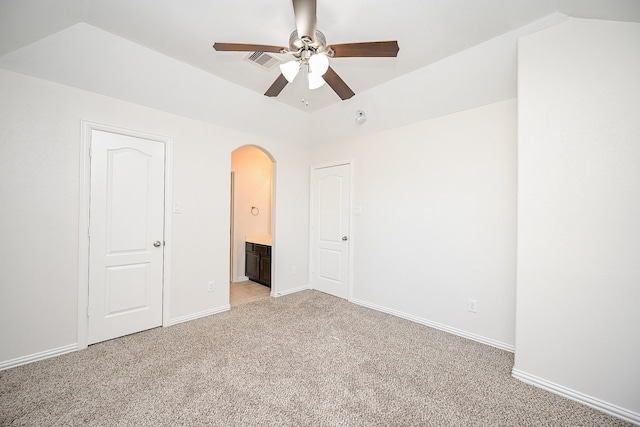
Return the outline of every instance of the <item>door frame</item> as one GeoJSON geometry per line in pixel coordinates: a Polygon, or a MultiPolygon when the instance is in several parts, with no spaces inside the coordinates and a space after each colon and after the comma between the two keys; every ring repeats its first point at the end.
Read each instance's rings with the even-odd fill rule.
{"type": "Polygon", "coordinates": [[[230,246],[229,250],[230,254],[229,263],[229,281],[230,283],[235,281],[235,261],[236,257],[235,250],[235,223],[235,198],[236,176],[236,171],[232,170],[230,172],[230,234],[230,246]]]}
{"type": "MultiPolygon", "coordinates": [[[[270,226],[270,233],[272,238],[271,251],[271,288],[270,297],[280,296],[277,290],[277,275],[278,267],[276,262],[278,249],[277,240],[277,228],[276,224],[277,212],[277,205],[276,201],[277,193],[278,163],[272,153],[261,145],[251,144],[244,144],[233,148],[230,152],[230,166],[232,166],[233,153],[237,150],[244,147],[253,147],[264,153],[271,161],[272,165],[271,180],[270,209],[271,213],[270,226]]],[[[233,283],[236,279],[248,280],[247,276],[238,275],[237,278],[234,273],[236,269],[238,260],[236,251],[240,249],[236,244],[235,237],[237,233],[235,231],[234,216],[238,210],[235,207],[236,198],[234,194],[230,194],[230,211],[232,216],[230,220],[231,228],[229,246],[230,244],[230,251],[233,255],[230,258],[230,272],[229,281],[233,283]]],[[[230,192],[237,192],[237,170],[231,167],[231,176],[230,192]]],[[[242,243],[241,250],[244,258],[244,243],[242,243]]]]}
{"type": "Polygon", "coordinates": [[[101,131],[150,140],[163,143],[165,148],[164,233],[163,286],[162,327],[170,326],[170,277],[172,237],[172,168],[173,142],[171,138],[156,135],[138,131],[95,122],[82,120],[81,125],[80,150],[80,181],[79,204],[79,233],[78,292],[77,335],[77,350],[88,348],[88,315],[89,271],[89,240],[90,186],[91,161],[90,156],[91,134],[94,130],[101,131]]]}
{"type": "Polygon", "coordinates": [[[315,212],[314,208],[315,196],[314,185],[317,170],[346,165],[349,165],[350,178],[349,217],[349,243],[348,253],[349,259],[347,276],[348,280],[347,300],[352,302],[353,298],[354,268],[353,269],[354,260],[354,249],[355,245],[354,218],[353,208],[354,204],[355,176],[355,160],[350,160],[333,162],[316,165],[312,165],[310,169],[310,179],[309,186],[310,196],[309,201],[310,205],[309,230],[309,272],[308,281],[310,289],[314,289],[313,272],[313,267],[317,261],[314,248],[314,227],[318,227],[314,222],[315,212]]]}

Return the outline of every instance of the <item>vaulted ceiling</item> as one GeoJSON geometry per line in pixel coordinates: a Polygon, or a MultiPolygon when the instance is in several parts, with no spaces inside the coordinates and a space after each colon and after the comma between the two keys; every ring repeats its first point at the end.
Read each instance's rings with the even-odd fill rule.
{"type": "MultiPolygon", "coordinates": [[[[199,75],[203,96],[209,96],[205,73],[232,83],[224,88],[241,86],[261,96],[280,73],[277,66],[268,70],[246,61],[247,53],[214,51],[213,42],[255,43],[287,46],[289,35],[295,27],[291,0],[58,0],[0,0],[0,67],[121,98],[128,98],[106,83],[91,82],[96,75],[96,64],[116,75],[124,68],[143,67],[138,77],[158,84],[171,91],[159,76],[172,70],[160,71],[150,58],[155,51],[157,62],[170,70],[177,62],[191,68],[193,76],[199,75]],[[143,63],[134,45],[150,53],[143,63]],[[172,65],[159,57],[170,59],[172,65]]],[[[407,0],[400,2],[375,0],[317,0],[318,29],[326,35],[328,44],[396,39],[401,47],[397,58],[333,58],[330,65],[356,93],[355,99],[374,88],[387,84],[393,89],[395,81],[495,38],[522,28],[537,28],[551,25],[569,17],[621,20],[640,22],[640,0],[407,0]],[[548,23],[536,26],[537,21],[548,23]]],[[[287,86],[276,100],[259,101],[245,94],[238,95],[239,103],[248,100],[279,111],[291,107],[304,113],[313,113],[344,102],[326,85],[314,91],[309,90],[301,77],[287,86]]],[[[136,100],[134,93],[129,100],[164,109],[160,100],[154,106],[151,94],[136,100]]],[[[176,77],[176,86],[192,84],[194,78],[176,77]]],[[[217,92],[226,103],[234,95],[233,90],[217,92]]],[[[175,112],[200,119],[194,105],[194,112],[180,111],[175,112]]],[[[405,97],[420,96],[410,91],[400,95],[405,97]]],[[[286,62],[287,55],[273,54],[277,58],[286,62]]],[[[516,51],[513,43],[509,55],[516,51]]],[[[298,116],[293,112],[289,120],[298,116]]]]}

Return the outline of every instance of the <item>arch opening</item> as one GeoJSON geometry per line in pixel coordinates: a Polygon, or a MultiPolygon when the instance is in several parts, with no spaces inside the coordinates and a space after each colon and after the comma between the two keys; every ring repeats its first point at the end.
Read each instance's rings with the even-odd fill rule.
{"type": "Polygon", "coordinates": [[[230,306],[238,305],[272,295],[276,286],[272,267],[275,255],[273,240],[275,222],[274,215],[275,162],[272,155],[261,147],[253,145],[244,145],[231,152],[231,201],[230,212],[231,216],[230,245],[230,306]]]}

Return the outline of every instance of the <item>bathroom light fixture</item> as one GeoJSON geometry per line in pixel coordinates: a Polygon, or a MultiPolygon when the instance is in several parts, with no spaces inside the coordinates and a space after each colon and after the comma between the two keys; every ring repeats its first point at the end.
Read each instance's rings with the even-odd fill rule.
{"type": "Polygon", "coordinates": [[[357,124],[361,124],[365,122],[367,118],[365,112],[362,110],[358,110],[356,113],[356,118],[355,120],[357,124]]]}

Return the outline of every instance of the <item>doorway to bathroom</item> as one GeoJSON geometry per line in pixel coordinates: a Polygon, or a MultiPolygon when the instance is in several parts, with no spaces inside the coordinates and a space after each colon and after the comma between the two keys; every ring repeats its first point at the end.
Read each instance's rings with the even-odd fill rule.
{"type": "Polygon", "coordinates": [[[247,145],[233,151],[231,157],[231,185],[230,270],[230,303],[231,307],[270,297],[276,285],[272,276],[273,233],[274,225],[273,204],[274,175],[275,163],[271,155],[260,147],[247,145]]]}

